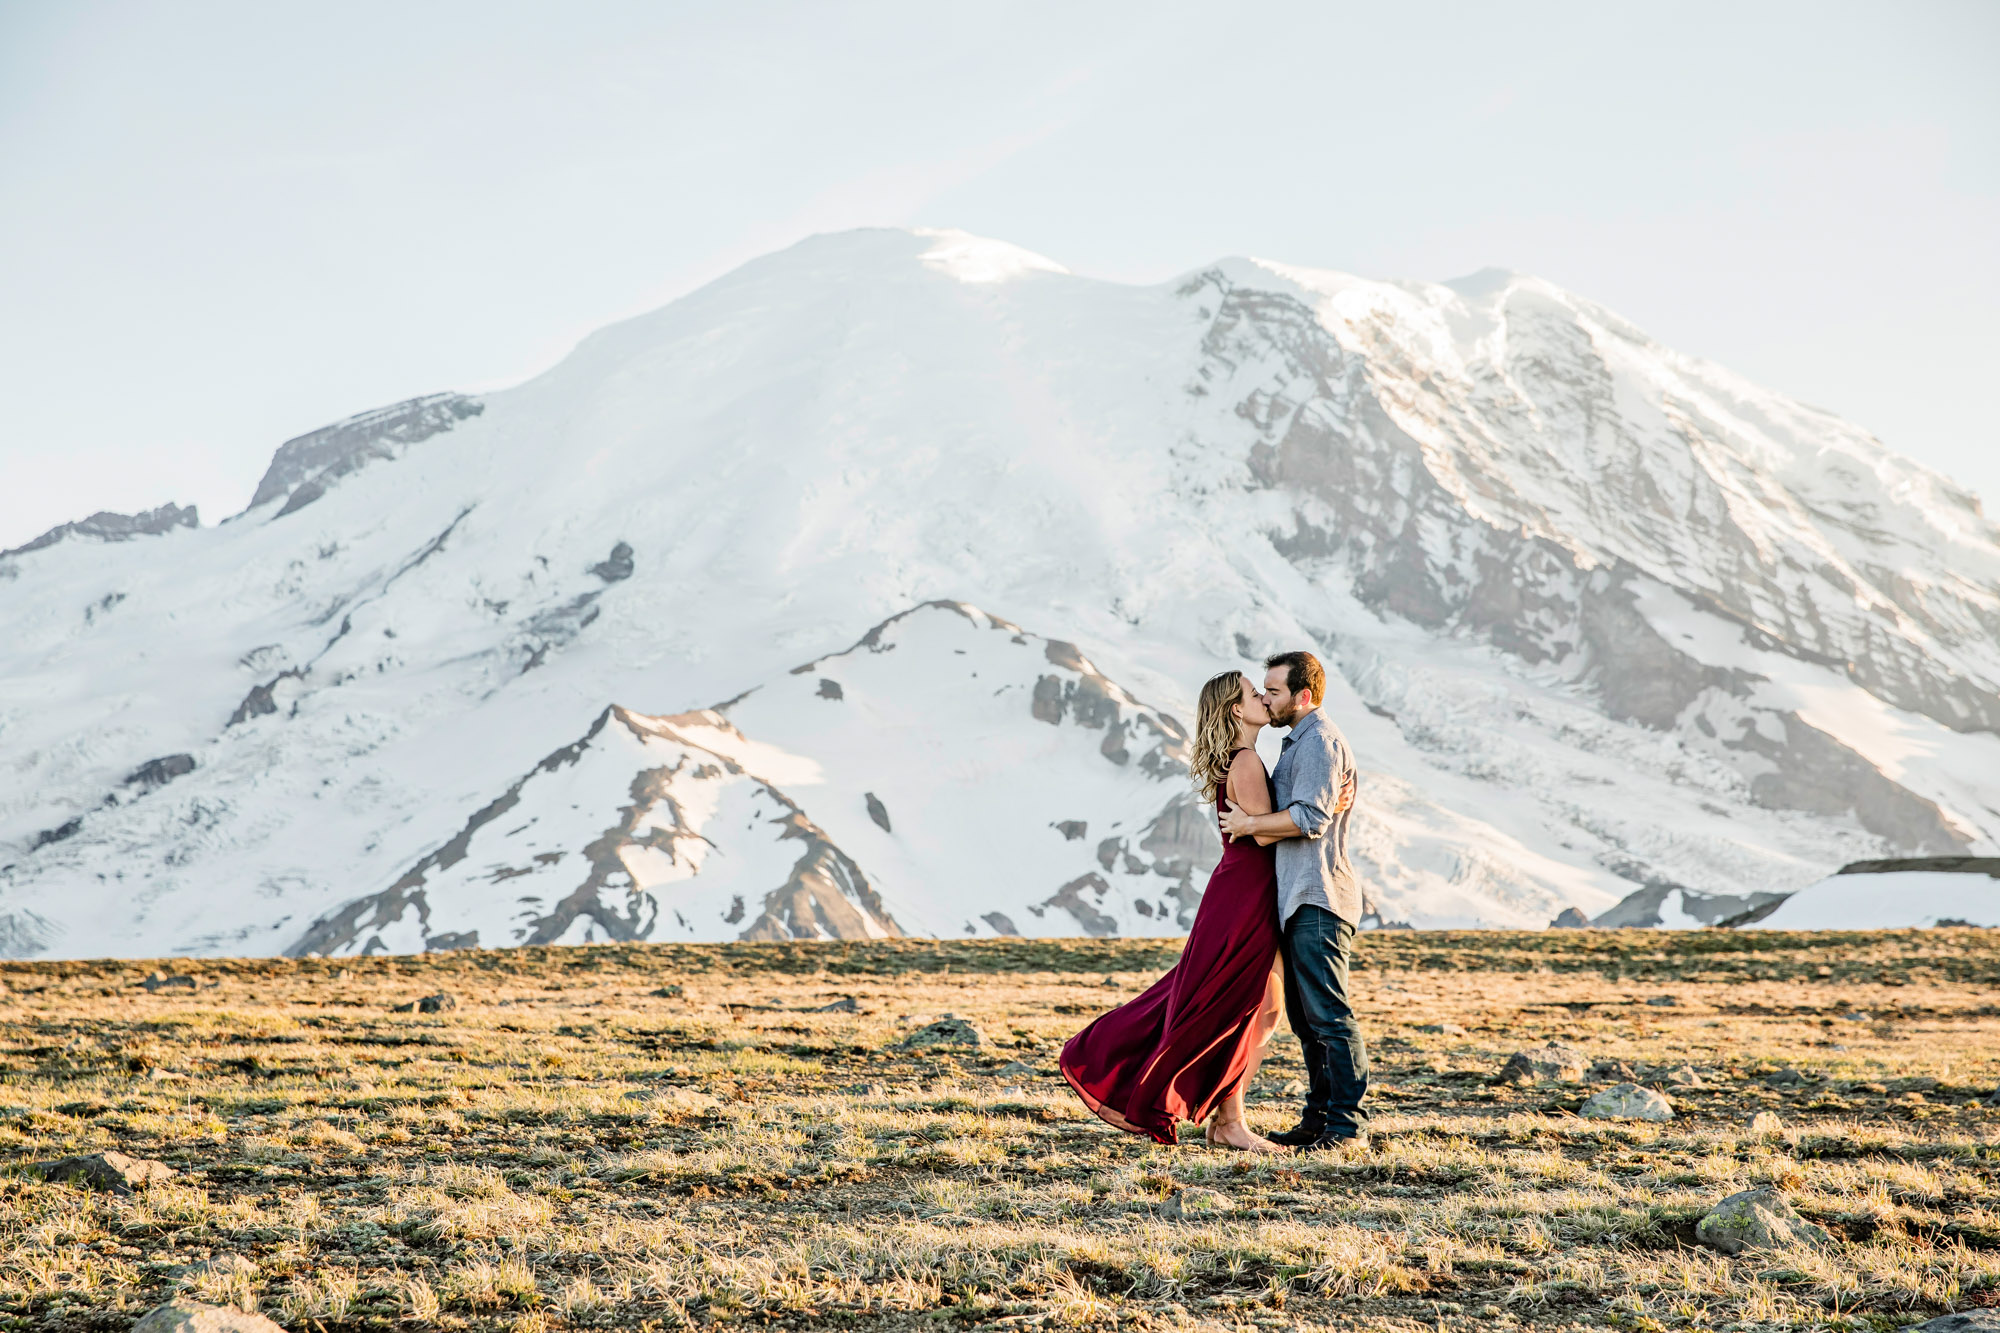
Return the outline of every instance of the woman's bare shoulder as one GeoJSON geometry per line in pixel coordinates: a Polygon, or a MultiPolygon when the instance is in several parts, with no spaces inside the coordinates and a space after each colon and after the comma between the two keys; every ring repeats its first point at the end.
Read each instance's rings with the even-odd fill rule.
{"type": "Polygon", "coordinates": [[[1264,775],[1266,771],[1262,761],[1255,750],[1246,748],[1237,751],[1231,760],[1230,771],[1231,775],[1264,775]]]}

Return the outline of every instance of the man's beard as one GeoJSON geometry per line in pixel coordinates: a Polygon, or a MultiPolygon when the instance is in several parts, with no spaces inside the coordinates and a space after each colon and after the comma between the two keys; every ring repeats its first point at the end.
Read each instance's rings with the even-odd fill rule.
{"type": "Polygon", "coordinates": [[[1296,721],[1297,711],[1295,700],[1292,704],[1285,705],[1267,704],[1267,711],[1273,724],[1282,727],[1289,727],[1296,721]]]}

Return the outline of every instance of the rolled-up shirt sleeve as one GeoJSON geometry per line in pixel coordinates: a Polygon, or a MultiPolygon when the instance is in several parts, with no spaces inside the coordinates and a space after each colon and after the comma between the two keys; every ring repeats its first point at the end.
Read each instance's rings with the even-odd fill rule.
{"type": "Polygon", "coordinates": [[[1330,810],[1337,798],[1333,748],[1319,743],[1299,747],[1300,752],[1293,755],[1290,790],[1295,794],[1286,811],[1303,837],[1310,839],[1319,837],[1331,821],[1330,810]]]}

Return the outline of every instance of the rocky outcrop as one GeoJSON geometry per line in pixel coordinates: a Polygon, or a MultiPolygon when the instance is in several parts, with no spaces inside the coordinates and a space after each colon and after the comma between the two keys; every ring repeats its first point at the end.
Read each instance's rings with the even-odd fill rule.
{"type": "Polygon", "coordinates": [[[485,410],[479,399],[452,393],[442,393],[409,400],[366,412],[285,442],[277,449],[246,511],[283,499],[276,516],[282,517],[314,502],[341,478],[373,462],[394,458],[400,449],[441,434],[485,410]]]}
{"type": "Polygon", "coordinates": [[[109,542],[127,541],[136,537],[158,535],[180,528],[195,528],[199,526],[198,507],[170,503],[134,515],[100,511],[82,520],[58,525],[23,545],[0,552],[0,559],[40,550],[67,539],[81,539],[109,542]]]}
{"type": "Polygon", "coordinates": [[[1703,893],[1676,885],[1656,885],[1637,889],[1590,921],[1589,925],[1606,929],[1659,927],[1665,924],[1711,926],[1723,924],[1746,913],[1775,906],[1790,895],[1781,893],[1759,893],[1736,895],[1703,893]]]}

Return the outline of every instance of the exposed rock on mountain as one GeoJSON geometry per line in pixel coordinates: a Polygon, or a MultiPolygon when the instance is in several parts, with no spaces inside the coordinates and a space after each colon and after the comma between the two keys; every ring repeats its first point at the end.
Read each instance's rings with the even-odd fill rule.
{"type": "Polygon", "coordinates": [[[320,498],[337,480],[375,461],[393,459],[404,448],[452,429],[457,424],[485,410],[479,399],[446,393],[422,397],[367,412],[288,441],[279,447],[251,499],[250,510],[283,498],[285,502],[276,515],[288,515],[320,498]]]}
{"type": "Polygon", "coordinates": [[[125,541],[140,536],[158,535],[180,527],[194,528],[199,526],[197,506],[168,503],[152,510],[129,514],[100,511],[82,520],[59,525],[21,546],[0,552],[0,559],[42,549],[69,538],[82,538],[103,541],[125,541]]]}
{"type": "Polygon", "coordinates": [[[555,370],[507,392],[412,399],[287,442],[237,520],[144,543],[55,541],[0,560],[0,952],[92,954],[434,948],[541,940],[941,933],[1174,933],[1190,922],[1214,847],[1211,817],[1186,791],[1184,732],[1201,681],[1282,647],[1313,646],[1333,671],[1329,702],[1365,773],[1351,840],[1376,924],[1543,926],[1565,912],[1687,923],[1740,913],[1861,858],[2000,853],[2000,534],[1972,498],[1844,423],[1654,344],[1617,316],[1532,278],[1492,272],[1451,284],[1384,283],[1233,258],[1156,288],[1093,282],[999,242],[888,230],[817,238],[587,340],[555,370]]]}

